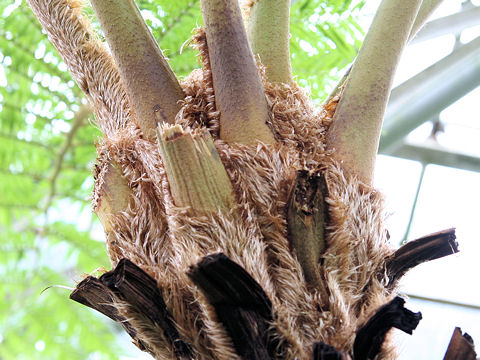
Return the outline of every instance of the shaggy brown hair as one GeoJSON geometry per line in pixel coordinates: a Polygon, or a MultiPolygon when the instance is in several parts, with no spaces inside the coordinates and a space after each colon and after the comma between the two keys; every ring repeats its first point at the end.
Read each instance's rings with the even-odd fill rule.
{"type": "MultiPolygon", "coordinates": [[[[243,267],[261,286],[273,304],[275,334],[284,359],[310,359],[313,342],[322,341],[344,351],[351,352],[355,333],[378,308],[394,297],[396,291],[386,287],[385,261],[393,253],[387,242],[381,195],[375,190],[346,175],[339,164],[334,162],[325,151],[324,136],[333,115],[338,97],[324,109],[316,110],[299,86],[267,83],[259,66],[271,112],[270,126],[277,140],[275,145],[257,144],[253,145],[227,144],[218,138],[219,122],[204,31],[200,29],[194,39],[202,60],[202,69],[193,71],[181,84],[186,96],[175,121],[188,133],[198,128],[208,128],[215,141],[215,145],[233,186],[237,207],[229,212],[199,215],[188,209],[175,206],[157,144],[144,139],[131,116],[126,95],[111,57],[97,40],[82,16],[78,0],[29,0],[30,4],[95,110],[97,122],[106,137],[97,144],[98,157],[95,178],[94,208],[98,209],[103,199],[105,175],[112,163],[119,168],[131,191],[129,207],[114,219],[113,229],[107,238],[107,248],[113,267],[123,258],[128,258],[155,279],[182,339],[192,346],[195,359],[238,359],[230,339],[212,307],[187,275],[190,266],[209,254],[221,252],[243,267]],[[323,283],[317,289],[307,286],[300,264],[287,239],[286,204],[297,170],[324,173],[328,189],[327,199],[329,220],[326,232],[326,248],[318,265],[323,283]]],[[[117,308],[137,331],[138,337],[152,355],[160,359],[175,359],[176,355],[157,327],[141,313],[124,303],[116,302],[117,308]]],[[[380,358],[396,358],[392,346],[386,341],[380,358]]]]}

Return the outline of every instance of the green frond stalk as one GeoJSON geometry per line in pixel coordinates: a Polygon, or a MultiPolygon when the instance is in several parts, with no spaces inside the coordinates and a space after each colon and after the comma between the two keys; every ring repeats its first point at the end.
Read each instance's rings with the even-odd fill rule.
{"type": "Polygon", "coordinates": [[[248,144],[260,141],[267,143],[275,143],[274,136],[267,124],[269,117],[269,111],[265,94],[252,52],[249,45],[239,6],[237,0],[202,0],[201,5],[206,31],[209,54],[211,65],[217,110],[220,110],[220,138],[228,142],[236,142],[248,144]]]}
{"type": "Polygon", "coordinates": [[[257,0],[250,10],[248,29],[248,35],[252,50],[254,55],[259,57],[262,63],[266,68],[266,75],[268,80],[272,82],[291,83],[293,82],[292,72],[290,60],[289,40],[290,36],[289,28],[290,10],[290,0],[257,0]]]}
{"type": "Polygon", "coordinates": [[[175,76],[161,50],[146,25],[136,5],[134,0],[90,0],[99,21],[119,70],[121,78],[125,85],[131,107],[134,113],[136,121],[146,138],[155,139],[158,118],[163,122],[173,123],[180,106],[179,101],[184,98],[183,92],[175,76]]]}
{"type": "Polygon", "coordinates": [[[381,4],[351,71],[342,97],[336,110],[333,121],[327,133],[326,139],[328,148],[333,151],[333,158],[342,163],[347,172],[357,177],[366,184],[372,185],[375,160],[377,153],[382,123],[391,88],[393,77],[403,49],[408,40],[413,23],[417,15],[422,0],[408,0],[400,2],[396,0],[384,0],[381,4]]]}
{"type": "Polygon", "coordinates": [[[421,5],[419,9],[415,20],[409,35],[409,41],[413,39],[426,22],[430,16],[443,1],[444,0],[423,0],[421,5]]]}

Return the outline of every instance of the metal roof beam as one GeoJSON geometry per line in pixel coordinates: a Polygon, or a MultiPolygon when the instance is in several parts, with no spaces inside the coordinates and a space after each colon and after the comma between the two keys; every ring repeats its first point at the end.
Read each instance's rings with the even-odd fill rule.
{"type": "Polygon", "coordinates": [[[419,144],[404,143],[397,149],[388,155],[421,162],[425,164],[433,164],[471,171],[480,172],[480,158],[470,155],[456,152],[434,143],[417,145],[419,144]]]}
{"type": "Polygon", "coordinates": [[[461,98],[480,85],[480,36],[467,44],[460,46],[449,55],[420,73],[401,84],[392,91],[385,117],[379,151],[386,154],[390,153],[401,143],[402,139],[417,127],[433,118],[443,110],[461,98]]]}
{"type": "Polygon", "coordinates": [[[475,26],[480,25],[480,7],[473,7],[473,8],[466,10],[441,18],[428,22],[410,42],[412,44],[432,39],[441,36],[451,34],[460,34],[464,29],[475,26]]]}

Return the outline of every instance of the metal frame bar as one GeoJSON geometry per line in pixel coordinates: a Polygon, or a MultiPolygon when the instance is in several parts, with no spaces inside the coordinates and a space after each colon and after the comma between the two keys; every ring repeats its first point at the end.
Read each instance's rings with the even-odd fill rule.
{"type": "Polygon", "coordinates": [[[403,143],[398,149],[387,155],[413,160],[419,161],[425,164],[433,164],[471,171],[480,172],[480,158],[475,156],[452,151],[432,142],[433,143],[427,145],[425,144],[420,145],[408,143],[403,143]]]}
{"type": "Polygon", "coordinates": [[[475,26],[480,25],[480,6],[478,7],[474,7],[470,9],[461,11],[451,15],[428,22],[418,34],[412,39],[411,44],[417,43],[428,40],[445,35],[452,34],[459,34],[465,29],[475,26]]]}
{"type": "Polygon", "coordinates": [[[480,36],[467,44],[460,46],[449,55],[417,75],[411,78],[393,90],[389,102],[382,131],[379,152],[386,154],[390,154],[401,145],[402,139],[417,127],[433,118],[444,109],[458,100],[480,85],[480,36]]]}

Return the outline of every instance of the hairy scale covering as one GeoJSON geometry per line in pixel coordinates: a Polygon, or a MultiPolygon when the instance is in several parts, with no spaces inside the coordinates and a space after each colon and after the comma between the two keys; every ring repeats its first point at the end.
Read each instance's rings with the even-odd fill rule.
{"type": "MultiPolygon", "coordinates": [[[[134,200],[129,210],[117,219],[114,239],[109,239],[108,247],[113,266],[121,257],[127,257],[155,278],[164,292],[164,297],[184,339],[194,345],[198,359],[237,359],[227,334],[218,322],[213,310],[186,275],[189,267],[208,254],[222,252],[244,267],[261,286],[272,301],[275,313],[274,325],[285,352],[282,357],[286,359],[310,359],[313,343],[320,340],[342,350],[351,351],[356,330],[382,305],[395,295],[386,290],[384,273],[385,259],[393,253],[387,242],[381,195],[376,191],[345,175],[340,166],[325,152],[323,139],[334,109],[315,110],[308,98],[296,85],[272,84],[264,80],[265,91],[271,108],[272,117],[269,125],[279,142],[276,146],[228,144],[218,139],[218,113],[214,109],[215,102],[203,30],[198,30],[196,45],[202,55],[203,69],[195,71],[181,83],[187,97],[175,121],[188,131],[201,127],[209,128],[234,188],[238,208],[231,212],[199,216],[186,209],[176,207],[170,193],[161,158],[155,144],[142,139],[138,129],[127,128],[116,137],[104,139],[98,147],[100,168],[112,162],[120,164],[134,194],[134,200]],[[325,171],[328,189],[329,224],[327,230],[327,245],[320,268],[324,282],[324,291],[307,287],[303,277],[301,267],[288,243],[285,216],[287,198],[296,170],[325,171]]],[[[383,358],[394,356],[387,343],[383,358]]],[[[97,179],[97,191],[101,192],[101,179],[97,179]]]]}
{"type": "MultiPolygon", "coordinates": [[[[258,144],[254,145],[228,144],[218,139],[219,115],[215,108],[215,100],[205,34],[200,28],[194,39],[202,60],[202,69],[196,70],[181,83],[186,96],[176,120],[187,132],[203,126],[209,129],[232,184],[238,208],[226,213],[199,215],[186,208],[179,208],[174,204],[157,144],[144,139],[130,116],[128,101],[112,59],[92,33],[79,8],[79,2],[70,0],[29,0],[30,4],[95,110],[98,124],[106,136],[97,145],[98,158],[95,175],[94,209],[102,202],[104,175],[110,163],[118,165],[127,181],[132,194],[128,209],[117,216],[113,225],[114,230],[107,238],[107,250],[113,266],[126,257],[143,269],[156,280],[182,338],[193,346],[195,359],[237,359],[231,340],[217,319],[214,310],[186,274],[190,266],[209,254],[222,252],[244,268],[261,286],[273,304],[276,337],[284,350],[283,359],[311,359],[313,342],[322,341],[344,351],[351,352],[355,333],[377,309],[395,296],[395,290],[386,289],[385,261],[393,252],[387,242],[381,195],[343,172],[340,164],[334,162],[325,150],[324,135],[330,123],[338,99],[334,99],[324,109],[316,110],[298,85],[271,84],[265,80],[261,64],[259,68],[271,112],[269,125],[277,140],[275,145],[258,144]],[[297,170],[323,171],[327,182],[329,222],[326,231],[326,246],[319,268],[323,280],[321,289],[307,286],[299,263],[287,240],[286,203],[297,170]]],[[[150,354],[159,359],[176,359],[174,351],[155,326],[125,303],[118,303],[117,307],[135,328],[150,354]]],[[[379,357],[388,359],[396,357],[393,347],[387,340],[379,357]]]]}
{"type": "Polygon", "coordinates": [[[59,52],[76,82],[83,91],[94,110],[98,125],[107,138],[114,135],[116,131],[126,126],[130,119],[130,113],[127,97],[115,64],[105,47],[98,39],[97,35],[93,30],[90,23],[86,17],[82,15],[82,9],[83,1],[77,0],[27,0],[30,6],[48,35],[49,39],[59,52]]]}

